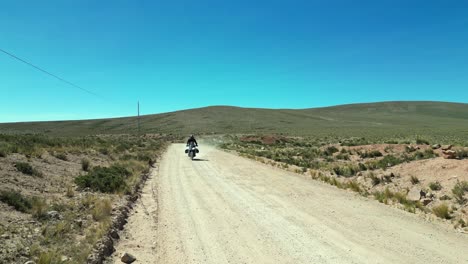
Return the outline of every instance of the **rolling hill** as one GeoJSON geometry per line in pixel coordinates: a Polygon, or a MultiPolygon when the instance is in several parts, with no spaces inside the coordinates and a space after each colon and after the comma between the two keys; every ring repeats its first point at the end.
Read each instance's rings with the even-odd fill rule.
{"type": "MultiPolygon", "coordinates": [[[[410,101],[406,102],[386,102],[344,105],[320,108],[300,109],[271,109],[245,108],[226,106],[213,106],[167,113],[141,116],[141,133],[168,133],[184,135],[192,133],[284,133],[293,135],[348,136],[390,135],[394,136],[417,135],[434,135],[450,137],[468,138],[468,104],[460,103],[410,101]]],[[[137,117],[132,117],[90,120],[68,121],[38,122],[6,123],[0,124],[0,133],[41,133],[55,135],[75,135],[137,133],[137,117]]]]}

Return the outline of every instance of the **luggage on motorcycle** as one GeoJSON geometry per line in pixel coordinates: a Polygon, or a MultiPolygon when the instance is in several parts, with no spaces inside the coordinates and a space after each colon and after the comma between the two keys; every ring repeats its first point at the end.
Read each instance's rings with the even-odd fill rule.
{"type": "Polygon", "coordinates": [[[199,153],[199,151],[200,150],[196,149],[196,153],[199,153]]]}
{"type": "Polygon", "coordinates": [[[185,153],[187,154],[189,150],[187,149],[185,149],[185,153]]]}

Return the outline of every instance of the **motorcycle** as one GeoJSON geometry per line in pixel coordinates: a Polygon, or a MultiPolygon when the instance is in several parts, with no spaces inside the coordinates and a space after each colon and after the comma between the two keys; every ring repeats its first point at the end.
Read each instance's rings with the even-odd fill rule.
{"type": "Polygon", "coordinates": [[[190,145],[188,145],[186,150],[185,151],[186,154],[188,154],[188,157],[192,160],[194,159],[197,153],[199,153],[199,151],[197,147],[194,142],[191,142],[190,145]]]}

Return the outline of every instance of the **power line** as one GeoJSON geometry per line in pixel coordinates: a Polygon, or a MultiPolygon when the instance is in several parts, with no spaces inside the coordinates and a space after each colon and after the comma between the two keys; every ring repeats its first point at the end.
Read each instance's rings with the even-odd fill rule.
{"type": "Polygon", "coordinates": [[[0,48],[0,51],[15,59],[28,65],[42,72],[59,80],[73,87],[81,90],[97,97],[102,98],[101,96],[91,91],[81,87],[58,76],[47,71],[25,60],[20,58],[15,55],[0,48]]]}

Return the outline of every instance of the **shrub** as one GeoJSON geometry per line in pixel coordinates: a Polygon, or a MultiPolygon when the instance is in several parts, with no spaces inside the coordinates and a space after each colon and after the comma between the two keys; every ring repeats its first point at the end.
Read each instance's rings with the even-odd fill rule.
{"type": "Polygon", "coordinates": [[[437,181],[435,182],[430,182],[429,184],[429,188],[434,191],[437,191],[442,189],[442,188],[441,184],[437,181]]]}
{"type": "Polygon", "coordinates": [[[98,191],[106,193],[111,193],[124,190],[126,186],[125,179],[132,174],[124,167],[117,165],[113,165],[110,167],[94,167],[89,173],[85,175],[81,175],[75,178],[75,182],[79,187],[84,188],[88,187],[94,191],[98,191]]]}
{"type": "Polygon", "coordinates": [[[403,162],[402,160],[392,155],[388,155],[381,159],[381,160],[369,162],[367,164],[369,169],[370,168],[374,169],[378,168],[385,169],[388,167],[390,167],[399,164],[403,162]]]}
{"type": "Polygon", "coordinates": [[[380,203],[384,203],[386,204],[388,203],[388,199],[390,199],[393,194],[387,187],[385,190],[386,191],[375,191],[373,194],[373,195],[377,201],[378,200],[380,203]]]}
{"type": "Polygon", "coordinates": [[[344,140],[341,144],[341,146],[355,146],[364,145],[368,144],[368,141],[364,138],[352,138],[344,140]]]}
{"type": "Polygon", "coordinates": [[[437,206],[433,207],[432,212],[437,216],[444,219],[451,219],[451,215],[450,214],[448,205],[444,203],[437,206]]]}
{"type": "Polygon", "coordinates": [[[59,254],[55,252],[51,252],[47,251],[49,252],[42,252],[39,257],[37,261],[38,264],[45,264],[56,263],[60,263],[61,261],[59,254]]]}
{"type": "Polygon", "coordinates": [[[68,158],[66,154],[64,153],[56,153],[54,156],[58,159],[65,161],[68,161],[68,158]]]}
{"type": "Polygon", "coordinates": [[[354,181],[351,181],[347,183],[347,187],[351,189],[352,191],[357,192],[361,192],[361,188],[358,182],[353,180],[354,181]]]}
{"type": "Polygon", "coordinates": [[[363,171],[367,170],[367,166],[366,165],[362,163],[358,163],[359,170],[363,171]]]}
{"type": "Polygon", "coordinates": [[[468,193],[468,182],[464,181],[460,182],[457,182],[457,183],[452,190],[454,197],[457,201],[458,203],[463,204],[467,201],[466,200],[464,196],[467,191],[468,193]]]}
{"type": "Polygon", "coordinates": [[[416,139],[416,144],[424,145],[428,145],[430,144],[428,140],[423,139],[419,138],[416,139]]]}
{"type": "Polygon", "coordinates": [[[0,194],[0,201],[1,201],[13,207],[17,210],[22,212],[26,212],[32,208],[31,200],[22,196],[22,194],[18,192],[10,190],[11,191],[1,191],[0,194]]]}
{"type": "Polygon", "coordinates": [[[72,186],[67,186],[66,195],[66,196],[70,198],[74,197],[75,193],[74,194],[74,190],[72,186]]]}
{"type": "Polygon", "coordinates": [[[379,157],[383,156],[381,152],[377,150],[373,150],[371,151],[367,151],[363,153],[360,154],[360,157],[363,158],[372,158],[379,157]]]}
{"type": "Polygon", "coordinates": [[[34,170],[33,169],[33,168],[29,163],[25,162],[16,162],[15,165],[16,169],[24,174],[31,175],[33,175],[34,170]]]}
{"type": "Polygon", "coordinates": [[[458,158],[461,159],[468,158],[468,149],[460,149],[456,151],[457,155],[458,158]]]}
{"type": "Polygon", "coordinates": [[[6,157],[7,155],[7,151],[3,149],[0,149],[0,157],[6,157]]]}
{"type": "Polygon", "coordinates": [[[99,148],[99,152],[104,155],[108,155],[110,152],[108,148],[101,148],[100,150],[99,148]]]}
{"type": "Polygon", "coordinates": [[[373,187],[374,186],[375,186],[381,183],[381,178],[378,177],[373,174],[375,173],[371,173],[369,177],[371,179],[373,187]]]}
{"type": "Polygon", "coordinates": [[[37,197],[32,200],[32,205],[31,212],[34,218],[41,219],[45,217],[47,208],[47,204],[45,200],[40,198],[37,198],[37,197]]]}
{"type": "Polygon", "coordinates": [[[343,188],[343,184],[338,180],[334,177],[329,181],[330,184],[335,186],[341,189],[343,188]]]}
{"type": "Polygon", "coordinates": [[[417,151],[413,156],[409,156],[411,157],[406,156],[406,160],[409,161],[415,160],[426,159],[433,158],[437,156],[432,149],[428,149],[421,152],[422,151],[417,151]]]}
{"type": "Polygon", "coordinates": [[[339,176],[343,176],[348,177],[354,176],[359,170],[355,167],[351,165],[345,165],[343,166],[336,166],[332,169],[335,174],[339,176]]]}
{"type": "Polygon", "coordinates": [[[31,175],[41,177],[43,176],[42,173],[32,167],[33,166],[26,162],[16,162],[15,165],[16,169],[24,174],[29,175],[31,175]]]}
{"type": "Polygon", "coordinates": [[[457,225],[463,227],[461,228],[465,228],[467,225],[467,224],[464,220],[460,218],[458,221],[457,225]]]}
{"type": "Polygon", "coordinates": [[[105,220],[109,218],[111,214],[112,210],[112,208],[111,201],[108,199],[100,199],[95,202],[95,205],[92,211],[92,215],[94,220],[99,221],[105,220]]]}
{"type": "Polygon", "coordinates": [[[326,156],[330,156],[339,151],[336,147],[332,146],[330,146],[326,148],[324,152],[323,150],[323,155],[326,156]]]}
{"type": "Polygon", "coordinates": [[[350,159],[349,154],[347,154],[339,153],[336,157],[337,159],[344,160],[348,160],[350,159]]]}
{"type": "Polygon", "coordinates": [[[415,176],[411,176],[411,179],[410,180],[413,185],[418,184],[420,182],[418,178],[415,176]]]}
{"type": "Polygon", "coordinates": [[[89,171],[90,167],[90,163],[89,159],[85,158],[84,157],[81,161],[81,166],[83,171],[89,171]]]}

